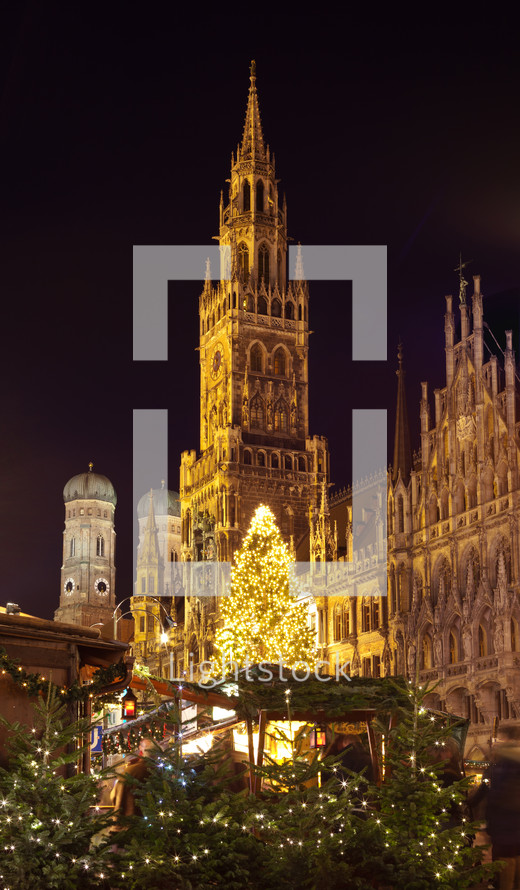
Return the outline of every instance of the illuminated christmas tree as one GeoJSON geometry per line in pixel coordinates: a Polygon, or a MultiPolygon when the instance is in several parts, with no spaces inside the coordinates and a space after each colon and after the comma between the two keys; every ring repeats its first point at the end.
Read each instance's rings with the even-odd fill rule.
{"type": "Polygon", "coordinates": [[[88,721],[70,722],[67,707],[60,702],[55,691],[50,686],[47,698],[39,696],[32,706],[32,727],[0,719],[1,728],[8,731],[9,767],[0,769],[0,886],[14,890],[29,888],[71,890],[103,885],[110,839],[104,836],[109,818],[100,814],[96,808],[99,790],[95,776],[79,772],[78,764],[89,725],[88,721]],[[100,846],[93,846],[92,839],[96,835],[100,846]]]}
{"type": "Polygon", "coordinates": [[[298,600],[298,587],[294,574],[294,562],[276,524],[273,512],[266,506],[262,505],[256,510],[241,548],[236,554],[231,579],[231,594],[221,600],[222,627],[216,631],[216,646],[222,661],[243,667],[248,664],[281,662],[285,667],[292,668],[308,666],[312,671],[316,661],[315,631],[310,627],[306,603],[298,600]]]}

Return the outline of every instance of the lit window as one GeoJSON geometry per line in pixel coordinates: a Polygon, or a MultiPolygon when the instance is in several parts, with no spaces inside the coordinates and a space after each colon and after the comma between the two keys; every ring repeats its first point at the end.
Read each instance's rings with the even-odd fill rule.
{"type": "Polygon", "coordinates": [[[286,432],[288,427],[288,415],[287,406],[284,400],[279,400],[275,406],[275,430],[283,432],[286,432]]]}
{"type": "Polygon", "coordinates": [[[274,373],[277,375],[286,375],[286,356],[285,352],[281,346],[275,351],[274,358],[274,373]]]}
{"type": "Polygon", "coordinates": [[[267,284],[269,281],[269,251],[266,245],[262,244],[258,252],[258,258],[259,282],[263,281],[267,284]]]}
{"type": "Polygon", "coordinates": [[[249,275],[249,252],[246,244],[242,242],[239,246],[238,253],[238,257],[239,275],[242,281],[246,281],[249,275]]]}
{"type": "Polygon", "coordinates": [[[264,425],[264,408],[262,399],[259,395],[255,395],[251,402],[250,420],[252,428],[262,429],[264,425]]]}

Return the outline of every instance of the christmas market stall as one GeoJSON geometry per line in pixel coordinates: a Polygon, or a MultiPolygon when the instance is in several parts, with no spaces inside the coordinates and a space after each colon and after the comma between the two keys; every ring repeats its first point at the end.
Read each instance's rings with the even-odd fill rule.
{"type": "Polygon", "coordinates": [[[180,744],[185,755],[209,750],[216,735],[233,730],[233,750],[240,753],[250,769],[250,791],[260,794],[262,769],[266,755],[272,760],[281,762],[291,756],[290,749],[297,737],[303,756],[327,755],[337,735],[358,736],[368,751],[372,776],[378,784],[382,778],[381,748],[373,728],[374,719],[384,720],[389,727],[400,709],[408,705],[407,684],[402,680],[315,676],[307,677],[275,665],[258,665],[241,671],[222,681],[212,681],[213,685],[169,682],[160,678],[133,676],[129,687],[135,692],[145,693],[152,688],[155,695],[165,697],[161,705],[123,724],[103,731],[103,749],[106,755],[125,754],[136,750],[142,737],[148,735],[164,745],[180,744]]]}

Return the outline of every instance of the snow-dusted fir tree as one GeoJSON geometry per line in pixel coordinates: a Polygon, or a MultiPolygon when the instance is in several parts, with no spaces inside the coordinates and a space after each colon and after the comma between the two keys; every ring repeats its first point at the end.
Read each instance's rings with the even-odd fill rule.
{"type": "Polygon", "coordinates": [[[261,662],[280,663],[289,668],[307,666],[313,670],[316,660],[315,632],[310,626],[306,604],[298,599],[298,588],[294,574],[294,561],[282,537],[269,507],[262,505],[256,510],[241,548],[237,551],[231,577],[231,594],[221,600],[222,626],[216,631],[216,644],[221,660],[243,666],[261,662]]]}

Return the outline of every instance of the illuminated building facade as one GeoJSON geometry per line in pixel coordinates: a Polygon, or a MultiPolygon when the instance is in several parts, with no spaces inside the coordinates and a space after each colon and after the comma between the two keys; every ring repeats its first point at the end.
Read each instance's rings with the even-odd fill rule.
{"type": "MultiPolygon", "coordinates": [[[[394,465],[388,476],[388,597],[370,596],[370,554],[353,554],[357,580],[369,595],[323,601],[320,627],[322,651],[330,658],[335,652],[358,673],[369,675],[405,674],[413,680],[439,684],[429,698],[431,704],[472,720],[467,749],[470,758],[481,759],[495,721],[520,720],[520,489],[520,425],[517,420],[519,392],[511,334],[508,330],[502,363],[488,346],[493,345],[484,323],[480,276],[475,276],[471,311],[461,268],[459,304],[461,336],[457,339],[452,297],[447,297],[445,318],[446,386],[434,391],[434,420],[430,416],[427,382],[423,383],[420,411],[421,449],[412,460],[404,387],[404,374],[400,350],[394,465]]],[[[349,537],[350,496],[346,492],[331,502],[328,526],[339,520],[349,537]]],[[[367,522],[378,522],[374,513],[367,522]]]]}

